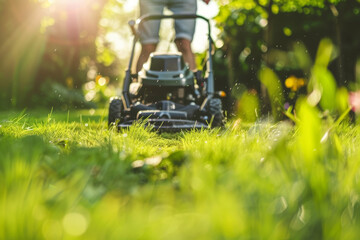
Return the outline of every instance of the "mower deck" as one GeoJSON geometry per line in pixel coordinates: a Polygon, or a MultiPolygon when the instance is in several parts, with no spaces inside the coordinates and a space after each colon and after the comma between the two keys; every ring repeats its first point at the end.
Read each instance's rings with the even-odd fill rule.
{"type": "MultiPolygon", "coordinates": [[[[209,125],[196,121],[190,120],[168,119],[149,119],[145,120],[145,127],[149,126],[153,127],[154,130],[158,130],[161,132],[178,132],[184,130],[193,130],[210,129],[209,125]]],[[[140,120],[130,120],[125,122],[118,124],[118,129],[125,129],[130,127],[135,122],[140,120]]]]}

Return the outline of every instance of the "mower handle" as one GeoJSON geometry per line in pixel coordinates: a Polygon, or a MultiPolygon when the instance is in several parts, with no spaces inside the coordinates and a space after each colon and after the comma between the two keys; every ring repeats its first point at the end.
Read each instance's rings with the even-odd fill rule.
{"type": "Polygon", "coordinates": [[[162,14],[148,14],[144,15],[138,19],[137,20],[137,24],[139,24],[143,21],[152,20],[159,20],[167,18],[176,19],[191,19],[200,18],[208,22],[210,21],[206,18],[200,15],[194,14],[182,13],[184,14],[170,14],[166,15],[162,14]]]}
{"type": "Polygon", "coordinates": [[[194,19],[198,18],[203,20],[208,24],[209,34],[210,35],[211,26],[210,23],[209,19],[203,16],[195,14],[191,14],[185,13],[183,14],[174,14],[170,15],[156,14],[147,14],[141,17],[136,20],[136,24],[139,26],[144,22],[151,20],[172,19],[194,19]]]}
{"type": "Polygon", "coordinates": [[[129,21],[129,25],[134,35],[137,36],[138,34],[137,30],[135,28],[135,24],[137,24],[139,26],[144,22],[152,20],[172,19],[196,19],[198,18],[204,20],[206,23],[207,21],[208,27],[209,35],[211,35],[211,27],[209,19],[206,18],[200,15],[194,14],[174,14],[170,15],[154,14],[147,14],[137,19],[136,22],[133,20],[129,21]]]}
{"type": "Polygon", "coordinates": [[[151,20],[172,19],[196,19],[198,18],[204,20],[208,25],[208,32],[209,50],[208,48],[209,56],[209,63],[207,91],[208,95],[207,99],[211,99],[214,94],[214,78],[213,74],[212,49],[211,28],[210,20],[200,15],[194,14],[179,14],[165,15],[153,14],[149,14],[141,17],[135,21],[133,20],[129,21],[128,23],[134,36],[133,45],[131,52],[129,64],[125,77],[123,84],[123,93],[122,97],[123,103],[125,110],[129,110],[131,102],[129,91],[129,87],[131,82],[131,75],[132,77],[131,71],[134,54],[136,43],[139,39],[139,33],[135,25],[140,26],[143,22],[151,20]]]}
{"type": "MultiPolygon", "coordinates": [[[[212,45],[213,41],[211,37],[211,27],[210,20],[207,18],[203,16],[195,14],[189,14],[185,13],[183,14],[174,14],[170,15],[156,14],[148,14],[143,16],[136,20],[136,24],[140,27],[143,22],[151,20],[172,19],[201,19],[205,21],[207,23],[208,27],[208,36],[209,46],[208,50],[209,58],[209,72],[207,90],[209,95],[213,95],[214,93],[214,81],[213,70],[212,49],[212,45]]],[[[136,35],[134,35],[136,39],[137,38],[139,37],[138,30],[137,32],[134,26],[131,28],[134,28],[136,35]]]]}

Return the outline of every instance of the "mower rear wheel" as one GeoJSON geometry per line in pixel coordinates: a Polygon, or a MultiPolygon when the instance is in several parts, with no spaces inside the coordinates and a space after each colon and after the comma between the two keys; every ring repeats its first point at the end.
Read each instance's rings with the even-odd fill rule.
{"type": "Polygon", "coordinates": [[[121,99],[117,98],[115,98],[111,100],[109,106],[108,124],[109,127],[113,126],[118,122],[122,120],[122,117],[123,107],[121,99]]]}
{"type": "Polygon", "coordinates": [[[222,110],[222,103],[220,99],[216,98],[213,98],[209,100],[207,104],[207,111],[211,117],[212,121],[211,127],[220,127],[224,126],[224,118],[222,110]]]}

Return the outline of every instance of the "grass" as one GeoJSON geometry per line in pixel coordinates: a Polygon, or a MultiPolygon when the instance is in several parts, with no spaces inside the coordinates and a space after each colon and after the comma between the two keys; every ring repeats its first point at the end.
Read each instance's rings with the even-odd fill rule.
{"type": "Polygon", "coordinates": [[[106,111],[76,111],[67,113],[44,111],[31,111],[22,113],[0,112],[0,239],[360,239],[360,205],[360,126],[345,123],[337,124],[320,118],[315,110],[305,105],[299,111],[297,125],[287,121],[275,123],[266,120],[247,125],[239,120],[228,123],[225,129],[174,134],[158,134],[138,125],[120,133],[106,128],[106,111]]]}

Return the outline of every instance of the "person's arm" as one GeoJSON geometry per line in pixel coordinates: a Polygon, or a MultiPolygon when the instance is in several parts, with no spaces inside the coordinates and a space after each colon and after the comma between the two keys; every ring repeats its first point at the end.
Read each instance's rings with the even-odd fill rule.
{"type": "Polygon", "coordinates": [[[209,4],[210,0],[203,0],[204,3],[209,4]]]}

